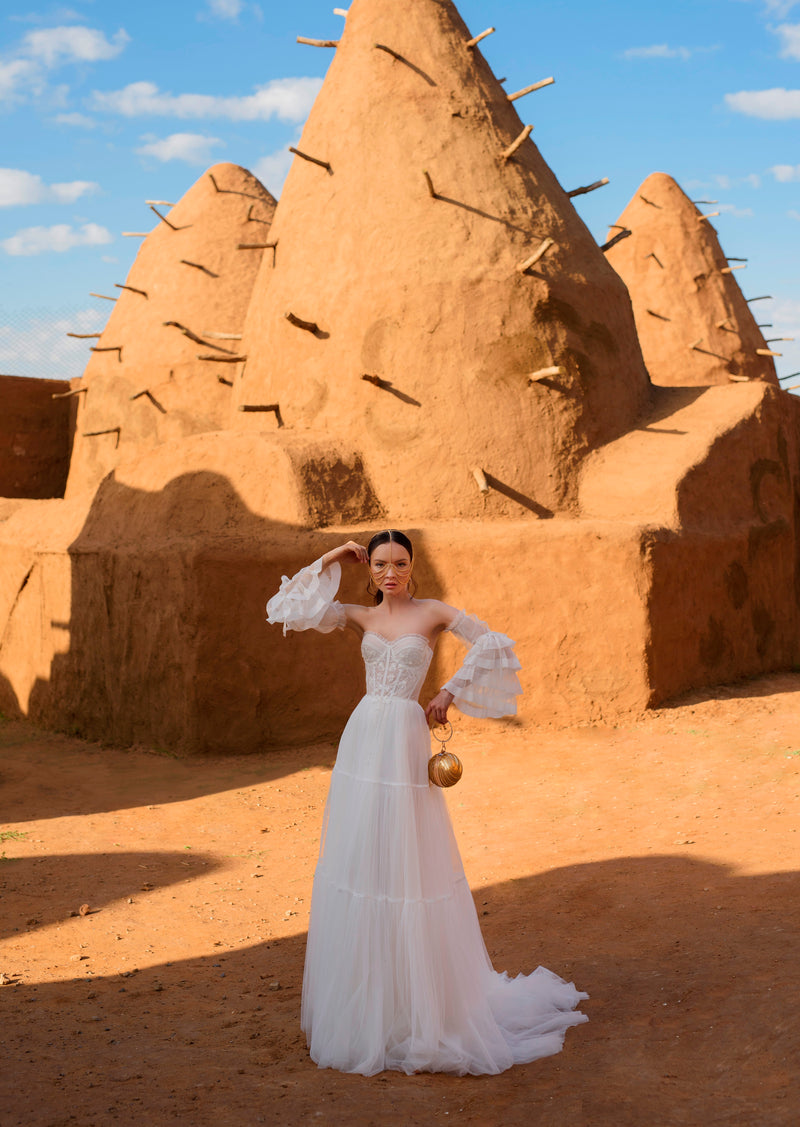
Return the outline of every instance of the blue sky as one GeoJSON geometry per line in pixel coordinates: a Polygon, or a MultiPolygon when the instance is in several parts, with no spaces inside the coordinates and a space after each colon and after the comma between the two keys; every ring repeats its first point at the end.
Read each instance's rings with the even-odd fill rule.
{"type": "MultiPolygon", "coordinates": [[[[288,166],[287,146],[296,140],[332,53],[295,44],[295,35],[337,39],[344,23],[331,0],[308,0],[294,5],[240,0],[142,0],[136,4],[75,0],[69,5],[4,2],[0,31],[0,372],[28,375],[79,375],[87,350],[63,334],[101,328],[111,306],[88,293],[110,293],[125,277],[140,241],[121,236],[123,230],[148,230],[153,223],[144,199],[177,200],[210,163],[226,159],[252,169],[277,197],[288,166]]],[[[748,268],[736,275],[746,296],[774,295],[757,306],[760,320],[773,322],[767,336],[797,336],[798,342],[779,345],[778,374],[800,372],[800,0],[674,0],[656,5],[617,0],[546,3],[528,0],[466,0],[458,7],[474,34],[494,24],[497,30],[481,45],[496,74],[513,90],[551,74],[557,82],[518,103],[523,119],[535,124],[535,142],[567,190],[608,175],[611,184],[574,202],[599,242],[648,173],[658,170],[672,174],[692,197],[719,200],[715,222],[726,254],[748,257],[748,268]]]]}

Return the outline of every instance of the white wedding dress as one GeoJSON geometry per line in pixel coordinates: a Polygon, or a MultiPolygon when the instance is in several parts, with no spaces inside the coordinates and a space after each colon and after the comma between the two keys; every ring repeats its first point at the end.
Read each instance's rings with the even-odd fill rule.
{"type": "MultiPolygon", "coordinates": [[[[560,1051],[567,1028],[589,1019],[574,1008],[586,995],[545,968],[512,978],[492,970],[441,790],[429,784],[426,766],[431,753],[429,730],[417,698],[432,657],[431,647],[422,635],[406,634],[392,640],[367,631],[360,644],[366,669],[366,693],[350,716],[340,741],[324,815],[319,860],[314,879],[300,1017],[313,1060],[320,1066],[369,1075],[385,1070],[492,1074],[560,1051]]],[[[447,685],[459,709],[471,715],[495,717],[515,713],[519,666],[511,640],[461,611],[449,629],[471,646],[463,666],[447,685]]],[[[284,577],[280,591],[267,603],[268,621],[284,623],[284,629],[330,631],[345,625],[344,608],[334,600],[342,570],[337,562],[323,570],[319,560],[290,579],[284,577]]]]}

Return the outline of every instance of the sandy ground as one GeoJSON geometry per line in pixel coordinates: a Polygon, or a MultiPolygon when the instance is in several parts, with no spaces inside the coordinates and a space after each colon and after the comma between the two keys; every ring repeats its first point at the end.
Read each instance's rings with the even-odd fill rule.
{"type": "Polygon", "coordinates": [[[531,971],[539,961],[588,991],[590,1023],[569,1032],[563,1054],[492,1077],[384,1074],[368,1079],[318,1069],[309,1061],[298,1023],[304,940],[321,813],[335,749],[327,744],[235,759],[176,759],[157,751],[110,749],[11,722],[0,723],[2,820],[0,850],[0,1121],[4,1127],[125,1124],[390,1124],[615,1125],[795,1125],[800,1119],[799,848],[800,676],[783,675],[706,694],[620,725],[555,731],[456,719],[455,747],[465,762],[465,777],[448,798],[491,958],[498,969],[531,971]]]}

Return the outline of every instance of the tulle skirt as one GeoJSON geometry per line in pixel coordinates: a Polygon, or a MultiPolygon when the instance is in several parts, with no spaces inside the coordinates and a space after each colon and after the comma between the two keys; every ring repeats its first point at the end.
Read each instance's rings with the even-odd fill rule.
{"type": "Polygon", "coordinates": [[[427,783],[430,740],[424,713],[416,701],[366,695],[353,712],[342,735],[325,810],[319,861],[314,880],[303,987],[301,1020],[312,1058],[320,1066],[369,1075],[385,1070],[492,1074],[560,1051],[567,1028],[588,1019],[574,1008],[586,995],[545,968],[512,979],[492,970],[441,790],[427,783]]]}

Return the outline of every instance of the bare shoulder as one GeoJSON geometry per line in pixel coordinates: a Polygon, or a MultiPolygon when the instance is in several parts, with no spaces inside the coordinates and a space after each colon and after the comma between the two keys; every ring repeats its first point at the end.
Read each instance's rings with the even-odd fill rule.
{"type": "Polygon", "coordinates": [[[437,629],[446,629],[452,624],[459,612],[457,609],[439,600],[433,599],[423,599],[419,600],[415,600],[420,606],[429,618],[433,627],[437,629]]]}
{"type": "Polygon", "coordinates": [[[367,629],[367,624],[369,616],[370,608],[359,604],[342,604],[346,617],[346,625],[360,635],[367,629]]]}

